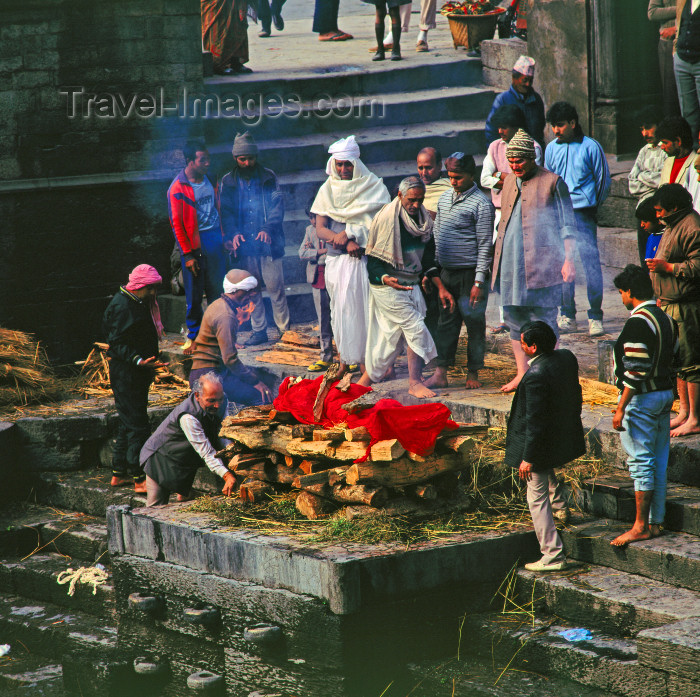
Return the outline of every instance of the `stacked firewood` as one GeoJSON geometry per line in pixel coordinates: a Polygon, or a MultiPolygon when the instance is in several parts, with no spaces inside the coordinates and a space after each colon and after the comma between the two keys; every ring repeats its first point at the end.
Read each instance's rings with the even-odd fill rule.
{"type": "Polygon", "coordinates": [[[464,424],[440,434],[431,454],[421,456],[406,451],[397,439],[378,441],[370,447],[370,434],[366,428],[323,427],[298,423],[288,412],[277,412],[270,407],[251,407],[225,419],[220,435],[233,442],[219,454],[236,476],[239,496],[243,501],[262,502],[271,494],[292,490],[297,492],[296,507],[306,517],[314,519],[327,514],[341,506],[351,506],[354,516],[380,508],[390,513],[408,514],[446,500],[454,494],[459,471],[469,466],[478,438],[486,434],[487,426],[464,424]],[[365,462],[354,463],[366,455],[369,447],[369,457],[365,462]]]}

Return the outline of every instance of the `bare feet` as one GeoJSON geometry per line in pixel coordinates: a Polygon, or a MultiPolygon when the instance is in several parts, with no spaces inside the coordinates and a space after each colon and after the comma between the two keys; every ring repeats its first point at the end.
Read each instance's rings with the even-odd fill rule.
{"type": "Polygon", "coordinates": [[[700,433],[700,424],[694,417],[689,417],[687,420],[676,428],[673,428],[669,434],[673,437],[677,437],[700,433]]]}
{"type": "Polygon", "coordinates": [[[677,428],[686,422],[689,416],[689,412],[681,410],[675,417],[671,418],[670,424],[670,428],[673,429],[677,428]]]}
{"type": "Polygon", "coordinates": [[[504,393],[509,393],[514,392],[517,388],[519,384],[522,379],[523,375],[517,374],[510,382],[500,388],[500,391],[504,393]]]}
{"type": "Polygon", "coordinates": [[[395,369],[392,365],[386,372],[382,379],[383,380],[391,380],[396,379],[396,374],[395,369]]]}
{"type": "Polygon", "coordinates": [[[436,393],[431,390],[422,382],[410,384],[409,389],[409,393],[415,397],[421,399],[431,398],[436,396],[436,393]]]}
{"type": "Polygon", "coordinates": [[[648,526],[639,529],[635,524],[632,529],[611,541],[611,545],[618,547],[623,547],[632,542],[650,539],[652,536],[652,532],[648,526]]]}
{"type": "Polygon", "coordinates": [[[652,524],[649,526],[651,538],[659,537],[662,533],[661,525],[659,524],[652,524]]]}
{"type": "Polygon", "coordinates": [[[483,383],[478,380],[478,371],[468,371],[465,386],[466,389],[477,389],[482,387],[483,383]]]}
{"type": "Polygon", "coordinates": [[[429,378],[423,381],[423,382],[426,387],[430,387],[443,388],[448,387],[448,383],[446,374],[446,370],[442,368],[436,368],[434,374],[429,378]]]}
{"type": "Polygon", "coordinates": [[[179,494],[177,494],[177,502],[185,502],[193,500],[196,497],[192,494],[185,495],[179,494]]]}

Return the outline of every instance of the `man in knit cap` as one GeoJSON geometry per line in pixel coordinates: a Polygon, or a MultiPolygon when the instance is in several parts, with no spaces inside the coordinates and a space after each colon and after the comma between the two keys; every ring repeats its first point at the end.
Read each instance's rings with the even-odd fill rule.
{"type": "Polygon", "coordinates": [[[499,137],[497,124],[494,117],[499,108],[506,105],[514,105],[520,108],[525,115],[526,130],[544,148],[545,109],[542,98],[532,87],[535,70],[535,60],[529,56],[521,55],[513,66],[512,75],[512,84],[510,88],[496,97],[487,118],[485,130],[487,143],[491,143],[499,137]]]}
{"type": "Polygon", "coordinates": [[[561,298],[561,282],[573,282],[575,278],[574,263],[576,223],[567,186],[559,176],[536,165],[535,141],[524,130],[518,130],[506,147],[506,155],[512,172],[504,180],[501,203],[501,218],[495,245],[491,288],[500,292],[505,321],[508,327],[516,360],[517,373],[514,379],[500,389],[505,392],[514,392],[528,368],[528,358],[521,346],[521,327],[529,322],[540,321],[547,323],[558,337],[557,313],[561,298]]]}
{"type": "Polygon", "coordinates": [[[102,323],[103,334],[108,344],[110,383],[119,420],[113,452],[113,473],[111,485],[115,487],[131,484],[133,479],[136,492],[145,493],[145,476],[139,467],[139,452],[151,433],[147,411],[149,390],[154,378],[156,369],[168,365],[158,360],[158,341],[163,332],[156,296],[156,291],[162,280],[156,269],[149,265],[143,264],[136,267],[129,276],[129,283],[119,289],[105,311],[102,323]]]}
{"type": "Polygon", "coordinates": [[[436,265],[440,270],[433,282],[439,290],[440,315],[437,330],[434,337],[438,353],[435,374],[424,383],[429,387],[447,387],[447,367],[454,361],[463,321],[467,330],[467,376],[465,386],[469,390],[483,386],[478,379],[478,371],[484,367],[487,290],[486,282],[492,259],[492,239],[494,219],[494,206],[478,188],[474,180],[476,166],[473,156],[456,151],[444,163],[453,189],[444,193],[439,200],[433,231],[436,250],[436,265]]]}
{"type": "Polygon", "coordinates": [[[285,294],[282,261],[284,254],[284,200],[274,172],[261,166],[258,162],[258,148],[252,136],[247,132],[236,135],[232,151],[234,162],[233,168],[219,181],[218,194],[225,247],[238,258],[240,266],[257,279],[259,285],[250,298],[256,304],[251,319],[253,333],[245,346],[259,345],[268,342],[266,315],[260,289],[264,281],[271,302],[274,321],[280,333],[284,333],[289,327],[289,311],[285,294]]]}
{"type": "Polygon", "coordinates": [[[320,188],[310,211],[316,215],[317,236],[328,244],[325,277],[326,285],[330,298],[332,327],[341,363],[349,367],[364,363],[368,319],[369,285],[364,254],[370,226],[375,215],[391,198],[382,180],[368,170],[360,158],[360,150],[354,135],[332,143],[329,149],[330,157],[326,166],[327,181],[320,188]]]}
{"type": "Polygon", "coordinates": [[[237,331],[241,306],[250,300],[251,295],[255,294],[258,284],[256,278],[246,270],[232,269],[227,273],[223,283],[223,294],[207,307],[195,345],[192,367],[189,377],[191,387],[203,374],[213,372],[220,376],[224,391],[230,401],[245,405],[269,403],[272,397],[271,391],[259,378],[255,370],[243,364],[238,356],[236,345],[237,331]]]}

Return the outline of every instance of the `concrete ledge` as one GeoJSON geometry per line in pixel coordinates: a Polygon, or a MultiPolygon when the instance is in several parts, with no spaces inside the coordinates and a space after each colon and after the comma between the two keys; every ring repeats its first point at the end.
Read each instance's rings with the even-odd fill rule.
{"type": "Polygon", "coordinates": [[[157,561],[164,561],[230,579],[243,580],[273,588],[283,588],[325,600],[334,614],[349,614],[357,612],[367,604],[458,583],[485,583],[501,580],[517,560],[536,552],[536,542],[532,532],[489,533],[478,535],[456,535],[441,543],[421,543],[408,550],[401,544],[314,547],[302,540],[281,536],[271,537],[244,530],[227,531],[219,529],[211,516],[187,512],[188,504],[175,504],[163,509],[128,509],[111,507],[107,511],[110,538],[117,537],[109,546],[112,554],[123,553],[157,561]]]}

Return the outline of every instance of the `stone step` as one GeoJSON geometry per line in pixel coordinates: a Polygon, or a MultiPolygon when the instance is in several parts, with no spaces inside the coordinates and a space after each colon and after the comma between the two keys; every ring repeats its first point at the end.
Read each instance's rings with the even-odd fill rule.
{"type": "Polygon", "coordinates": [[[74,571],[83,566],[89,566],[78,561],[66,558],[58,554],[36,553],[25,559],[4,558],[0,559],[0,593],[15,595],[44,602],[49,602],[61,607],[78,610],[105,618],[112,617],[114,613],[114,589],[110,579],[104,584],[97,586],[93,594],[93,586],[79,583],[74,587],[73,595],[69,595],[69,583],[58,584],[57,579],[61,573],[70,569],[74,571]]]}
{"type": "Polygon", "coordinates": [[[34,697],[64,697],[62,666],[58,663],[51,663],[46,660],[28,653],[19,645],[12,647],[10,654],[0,662],[0,695],[16,695],[20,697],[27,695],[34,697]]]}
{"type": "Polygon", "coordinates": [[[570,559],[602,565],[629,573],[636,574],[678,587],[700,592],[700,539],[695,536],[677,532],[668,532],[654,539],[636,542],[623,548],[614,547],[609,543],[612,539],[630,528],[628,524],[606,519],[592,519],[573,526],[566,526],[560,531],[567,555],[570,559]]]}
{"type": "MultiPolygon", "coordinates": [[[[352,128],[360,148],[362,161],[369,166],[401,158],[410,153],[416,155],[424,146],[436,147],[444,157],[455,151],[482,155],[486,149],[483,114],[481,120],[477,111],[470,109],[454,110],[456,114],[469,114],[470,120],[433,120],[425,123],[388,125],[381,124],[366,128],[358,128],[359,124],[353,124],[352,128]]],[[[328,159],[328,147],[335,141],[348,135],[350,125],[346,122],[335,131],[280,138],[267,139],[259,144],[259,161],[279,175],[288,172],[317,169],[324,170],[328,159]]],[[[230,143],[218,140],[209,148],[212,162],[212,172],[222,173],[230,169],[232,159],[230,143]]]]}
{"type": "Polygon", "coordinates": [[[137,494],[132,487],[114,488],[110,486],[111,472],[107,470],[58,473],[40,473],[37,478],[42,482],[42,487],[37,490],[37,498],[41,503],[63,509],[80,512],[93,516],[104,517],[108,505],[127,505],[139,508],[145,505],[146,498],[145,494],[137,494]]]}
{"type": "Polygon", "coordinates": [[[644,577],[596,565],[580,565],[561,573],[539,574],[522,569],[517,572],[519,603],[521,607],[533,601],[537,611],[562,618],[589,628],[594,627],[614,636],[633,636],[642,630],[663,625],[692,617],[700,616],[700,593],[676,587],[644,577]]]}
{"type": "Polygon", "coordinates": [[[602,227],[598,226],[598,244],[602,265],[621,270],[629,263],[639,264],[636,230],[622,227],[602,227]]]}
{"type": "MultiPolygon", "coordinates": [[[[596,516],[632,522],[635,517],[635,500],[633,479],[623,474],[611,474],[584,481],[581,488],[576,491],[575,498],[581,510],[596,516]]],[[[670,482],[667,487],[665,528],[700,536],[700,488],[670,482]]]]}
{"type": "MultiPolygon", "coordinates": [[[[313,300],[311,284],[305,283],[285,284],[285,290],[292,324],[313,322],[317,319],[313,300]]],[[[184,296],[160,295],[158,299],[162,320],[166,331],[179,334],[185,322],[186,302],[184,296]]],[[[265,290],[263,292],[263,300],[265,304],[268,327],[275,328],[270,301],[265,290]]],[[[249,322],[241,326],[242,331],[249,330],[249,322]]]]}
{"type": "Polygon", "coordinates": [[[230,78],[219,76],[205,78],[205,92],[217,95],[222,99],[230,96],[235,102],[239,96],[267,97],[269,106],[274,106],[277,102],[271,99],[277,96],[307,99],[319,98],[329,94],[355,96],[395,92],[399,93],[412,89],[417,85],[439,84],[446,86],[457,86],[481,83],[482,65],[478,58],[442,54],[429,64],[417,64],[407,61],[386,66],[366,65],[332,65],[300,70],[290,66],[284,70],[284,78],[280,78],[280,71],[257,72],[236,77],[234,83],[230,78]]]}
{"type": "MultiPolygon", "coordinates": [[[[247,129],[259,143],[274,139],[310,136],[316,134],[331,134],[339,132],[348,136],[359,129],[375,127],[383,128],[405,124],[418,124],[453,120],[455,116],[468,114],[471,119],[484,120],[488,114],[496,93],[489,87],[463,85],[442,87],[436,80],[435,87],[412,88],[398,93],[387,93],[374,96],[367,100],[348,100],[335,98],[324,102],[307,101],[291,106],[283,106],[274,118],[261,113],[259,107],[252,109],[247,120],[247,129]]],[[[234,135],[229,118],[208,118],[203,120],[203,131],[207,145],[224,144],[231,148],[234,135]]]]}
{"type": "Polygon", "coordinates": [[[63,653],[74,650],[84,652],[96,657],[113,656],[117,645],[117,628],[108,622],[81,611],[66,609],[50,603],[22,598],[14,595],[0,594],[0,635],[5,643],[12,645],[24,645],[28,652],[50,658],[60,658],[63,653]]]}
{"type": "Polygon", "coordinates": [[[487,657],[491,655],[496,666],[562,677],[587,686],[627,697],[665,697],[678,693],[669,691],[668,687],[672,679],[668,674],[641,664],[637,658],[636,644],[633,640],[614,637],[597,630],[592,630],[593,637],[588,641],[569,642],[559,633],[573,627],[554,618],[539,619],[522,612],[522,615],[475,615],[467,617],[461,634],[470,638],[462,644],[463,649],[487,657]]]}
{"type": "Polygon", "coordinates": [[[105,564],[108,560],[106,523],[104,519],[87,516],[83,513],[63,512],[55,508],[35,504],[23,503],[8,508],[0,520],[0,555],[22,557],[36,551],[45,553],[54,552],[76,559],[92,562],[100,558],[105,564]]]}
{"type": "Polygon", "coordinates": [[[637,638],[639,661],[647,666],[662,665],[663,669],[682,681],[688,691],[675,693],[682,694],[700,695],[700,684],[698,680],[700,661],[700,616],[659,627],[647,629],[639,634],[637,638]]]}

